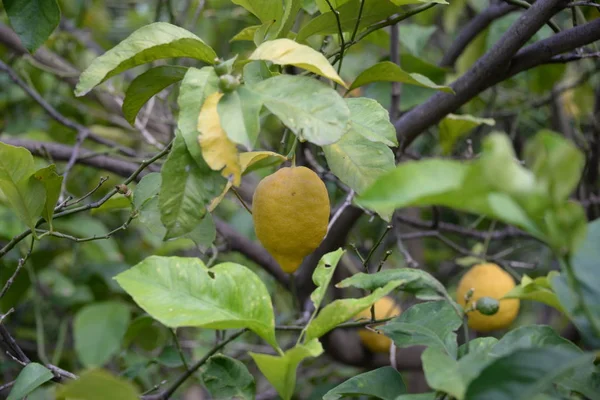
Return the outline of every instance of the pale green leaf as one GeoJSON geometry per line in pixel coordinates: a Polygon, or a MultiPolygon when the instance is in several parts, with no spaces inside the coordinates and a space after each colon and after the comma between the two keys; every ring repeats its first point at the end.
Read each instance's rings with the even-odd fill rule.
{"type": "Polygon", "coordinates": [[[467,388],[467,382],[465,382],[463,377],[460,373],[458,366],[458,362],[446,353],[438,348],[432,347],[427,347],[421,356],[426,380],[429,387],[449,394],[460,400],[464,399],[464,394],[467,388]]]}
{"type": "MultiPolygon", "coordinates": [[[[517,298],[523,300],[532,300],[546,304],[564,313],[565,312],[560,303],[556,295],[548,283],[551,278],[550,273],[548,277],[540,277],[533,280],[526,275],[523,275],[522,279],[519,285],[515,286],[512,290],[505,294],[503,298],[517,298]]],[[[553,277],[556,272],[554,271],[553,277]]]]}
{"type": "Polygon", "coordinates": [[[449,154],[458,140],[470,132],[474,128],[483,124],[490,126],[494,126],[496,122],[492,119],[478,118],[471,115],[464,115],[448,114],[439,124],[440,144],[444,154],[449,154]]]}
{"type": "Polygon", "coordinates": [[[217,106],[217,110],[219,114],[221,125],[230,140],[234,142],[242,145],[248,150],[252,150],[257,140],[260,128],[259,114],[262,107],[261,100],[245,87],[241,86],[235,91],[229,93],[225,93],[219,100],[217,106]]]}
{"type": "Polygon", "coordinates": [[[349,90],[371,83],[384,81],[389,82],[399,82],[405,84],[418,86],[438,90],[449,93],[455,93],[449,86],[439,85],[436,84],[427,77],[417,73],[409,73],[405,71],[398,65],[389,61],[383,61],[372,66],[363,71],[354,81],[350,87],[349,90]]]}
{"type": "Polygon", "coordinates": [[[364,97],[357,98],[347,98],[346,101],[351,113],[350,120],[350,132],[356,132],[372,142],[379,142],[389,146],[398,146],[398,142],[395,129],[389,118],[389,112],[383,107],[376,100],[364,97]]]}
{"type": "Polygon", "coordinates": [[[64,385],[58,388],[56,395],[58,399],[97,400],[105,400],[109,398],[112,400],[138,400],[141,393],[130,381],[124,378],[116,376],[105,370],[101,369],[93,369],[82,372],[78,379],[69,381],[64,385]]]}
{"type": "Polygon", "coordinates": [[[337,250],[323,255],[313,273],[312,277],[313,281],[317,288],[312,292],[310,297],[316,309],[318,310],[326,293],[338,263],[345,251],[341,248],[337,250]]]}
{"type": "Polygon", "coordinates": [[[51,371],[39,363],[31,362],[22,369],[17,377],[7,398],[7,400],[19,400],[24,398],[37,388],[46,382],[54,378],[54,376],[51,371]]]}
{"type": "Polygon", "coordinates": [[[323,396],[323,400],[337,400],[349,397],[356,397],[360,395],[364,395],[383,400],[396,400],[398,395],[407,391],[406,386],[399,372],[392,367],[386,366],[353,377],[344,382],[328,392],[323,396]]]}
{"type": "Polygon", "coordinates": [[[279,20],[283,12],[280,0],[232,0],[233,3],[241,6],[253,14],[261,20],[261,22],[270,22],[279,20]]]}
{"type": "Polygon", "coordinates": [[[44,208],[42,211],[42,216],[48,223],[52,230],[53,224],[52,218],[54,214],[54,210],[60,196],[60,192],[63,179],[56,171],[56,166],[53,164],[35,172],[33,176],[44,185],[46,194],[44,208]]]}

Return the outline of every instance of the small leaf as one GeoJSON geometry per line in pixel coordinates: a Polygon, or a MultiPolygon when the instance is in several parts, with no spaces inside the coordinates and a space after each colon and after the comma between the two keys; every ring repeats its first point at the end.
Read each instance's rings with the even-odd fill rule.
{"type": "Polygon", "coordinates": [[[186,326],[216,329],[226,329],[247,328],[253,331],[276,349],[278,348],[274,330],[275,324],[273,310],[269,294],[264,284],[257,275],[244,266],[229,262],[219,264],[209,269],[197,258],[150,256],[128,270],[115,277],[120,286],[129,294],[138,305],[160,322],[169,327],[174,328],[186,326]]]}
{"type": "Polygon", "coordinates": [[[198,138],[202,152],[202,155],[207,164],[215,171],[221,171],[222,176],[228,179],[232,180],[234,186],[239,186],[241,179],[241,169],[237,149],[235,145],[228,137],[222,127],[217,109],[218,103],[223,94],[216,92],[207,97],[203,105],[198,118],[198,130],[201,134],[198,138]]]}
{"type": "Polygon", "coordinates": [[[257,30],[262,26],[260,25],[256,25],[252,26],[249,26],[244,28],[230,39],[230,42],[239,41],[248,41],[252,42],[255,34],[257,30]]]}
{"type": "Polygon", "coordinates": [[[112,400],[138,400],[140,393],[137,387],[125,379],[113,375],[108,371],[101,369],[94,369],[83,372],[77,380],[68,381],[66,385],[60,387],[57,391],[57,398],[67,400],[67,399],[90,400],[104,400],[108,398],[112,400]]]}
{"type": "Polygon", "coordinates": [[[372,142],[379,142],[389,146],[398,146],[398,142],[395,129],[389,118],[389,112],[383,107],[376,100],[364,97],[350,98],[345,99],[351,113],[350,120],[350,132],[356,132],[372,142]]]}
{"type": "Polygon", "coordinates": [[[170,66],[160,66],[152,68],[141,74],[134,79],[129,86],[126,92],[122,107],[123,112],[126,119],[131,125],[135,125],[135,120],[142,107],[155,95],[174,83],[181,81],[186,74],[187,68],[179,66],[170,66]]]}
{"type": "Polygon", "coordinates": [[[423,353],[421,357],[423,365],[423,369],[428,385],[432,388],[449,394],[460,400],[464,399],[464,394],[467,388],[462,376],[459,370],[457,361],[447,354],[438,348],[428,347],[423,353]]]}
{"type": "Polygon", "coordinates": [[[561,312],[565,312],[553,290],[549,286],[549,279],[555,275],[557,271],[552,271],[548,277],[540,277],[533,280],[526,275],[523,275],[521,282],[518,286],[515,286],[512,290],[505,294],[503,298],[509,299],[510,298],[517,298],[523,300],[534,300],[548,305],[556,309],[561,312]]]}
{"type": "Polygon", "coordinates": [[[250,373],[245,365],[241,361],[219,354],[209,358],[206,364],[201,371],[201,377],[205,386],[214,400],[238,399],[251,400],[255,399],[256,387],[254,378],[250,373]]]}
{"type": "Polygon", "coordinates": [[[438,90],[449,93],[455,93],[450,86],[438,85],[433,82],[427,77],[417,73],[408,73],[396,64],[388,61],[384,61],[376,64],[363,71],[354,81],[350,87],[349,90],[375,82],[397,82],[438,90]]]}
{"type": "Polygon", "coordinates": [[[483,124],[490,126],[494,126],[496,121],[492,119],[478,118],[471,115],[464,115],[448,114],[439,124],[440,144],[444,154],[449,154],[453,148],[457,140],[469,133],[472,129],[483,124]]]}
{"type": "Polygon", "coordinates": [[[262,373],[276,390],[279,395],[285,400],[290,400],[294,392],[296,383],[296,371],[299,364],[305,359],[311,357],[317,357],[324,352],[319,340],[315,339],[303,344],[299,344],[287,351],[282,356],[278,356],[248,352],[262,373]]]}
{"type": "Polygon", "coordinates": [[[305,341],[307,342],[319,338],[340,324],[349,320],[355,316],[359,312],[368,308],[378,300],[388,294],[404,282],[400,281],[392,281],[383,287],[375,290],[370,295],[360,298],[349,298],[336,300],[328,304],[318,313],[317,317],[310,321],[306,329],[305,341]]]}
{"type": "Polygon", "coordinates": [[[308,46],[300,44],[290,39],[281,38],[262,43],[248,58],[252,60],[263,60],[270,61],[279,65],[293,65],[325,77],[347,88],[347,86],[324,55],[308,46]]]}
{"type": "Polygon", "coordinates": [[[164,22],[156,22],[139,28],[116,46],[94,60],[90,66],[82,73],[75,90],[75,95],[79,97],[85,95],[95,87],[110,78],[127,70],[140,65],[161,59],[180,57],[187,57],[213,64],[216,57],[214,50],[194,34],[180,27],[164,22]]]}
{"type": "Polygon", "coordinates": [[[87,367],[100,367],[107,363],[119,350],[130,321],[130,314],[128,306],[119,302],[109,301],[108,302],[96,303],[86,306],[78,311],[74,318],[73,329],[73,333],[75,344],[75,349],[81,362],[87,367]]]}
{"type": "Polygon", "coordinates": [[[315,79],[301,76],[279,75],[252,85],[251,90],[260,96],[265,106],[274,114],[293,132],[299,137],[300,141],[309,141],[320,146],[335,143],[347,131],[350,114],[349,108],[341,96],[331,88],[315,79]]]}
{"type": "Polygon", "coordinates": [[[243,70],[243,74],[244,84],[249,87],[259,82],[263,81],[272,77],[273,75],[269,69],[265,61],[251,61],[244,65],[243,70]]]}
{"type": "Polygon", "coordinates": [[[3,0],[3,4],[11,25],[21,41],[23,45],[30,53],[34,53],[48,38],[59,24],[61,15],[59,7],[56,0],[3,0]]]}
{"type": "Polygon", "coordinates": [[[392,367],[386,366],[353,377],[344,382],[328,392],[323,396],[323,400],[335,400],[362,395],[384,400],[396,400],[399,394],[407,392],[407,388],[399,372],[392,367]]]}
{"type": "Polygon", "coordinates": [[[338,263],[345,251],[341,248],[333,252],[328,253],[322,256],[318,263],[318,264],[313,273],[312,278],[316,288],[311,294],[310,297],[316,309],[319,309],[322,301],[325,296],[338,263]]]}
{"type": "Polygon", "coordinates": [[[457,337],[454,332],[461,327],[463,322],[451,305],[445,301],[432,301],[414,305],[407,309],[398,317],[393,319],[377,329],[393,340],[397,347],[403,348],[418,345],[422,345],[438,349],[445,352],[451,357],[456,358],[457,354],[457,337]]]}
{"type": "Polygon", "coordinates": [[[44,207],[42,211],[42,216],[48,223],[52,231],[53,223],[52,219],[54,214],[54,210],[60,197],[60,193],[63,177],[58,175],[56,171],[56,166],[53,164],[35,172],[33,176],[45,186],[46,196],[44,207]]]}
{"type": "Polygon", "coordinates": [[[162,180],[160,173],[154,172],[148,174],[144,176],[136,186],[133,192],[133,203],[135,208],[139,209],[148,201],[153,197],[157,196],[159,193],[162,180]]]}
{"type": "Polygon", "coordinates": [[[54,377],[51,371],[39,363],[31,362],[24,367],[20,372],[6,400],[19,400],[24,398],[37,388],[54,377]]]}
{"type": "Polygon", "coordinates": [[[260,126],[259,115],[262,105],[259,99],[249,90],[242,86],[235,91],[223,95],[218,102],[217,109],[222,127],[231,141],[243,145],[247,150],[251,150],[254,146],[258,137],[260,126]]]}
{"type": "Polygon", "coordinates": [[[185,142],[188,151],[193,159],[202,170],[210,170],[203,158],[198,138],[199,133],[197,127],[199,114],[206,99],[209,95],[218,91],[218,78],[213,67],[205,67],[201,69],[189,68],[180,85],[179,94],[177,101],[180,110],[177,121],[177,125],[185,142]]]}

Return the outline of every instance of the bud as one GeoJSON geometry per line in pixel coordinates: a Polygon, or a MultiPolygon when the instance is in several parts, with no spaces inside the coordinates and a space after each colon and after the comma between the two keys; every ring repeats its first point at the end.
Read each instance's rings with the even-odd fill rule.
{"type": "Polygon", "coordinates": [[[240,84],[239,79],[229,74],[226,74],[219,77],[219,86],[220,90],[224,93],[228,93],[233,91],[237,89],[238,88],[240,84]]]}
{"type": "Polygon", "coordinates": [[[489,297],[482,297],[476,301],[475,309],[481,313],[481,314],[489,316],[493,315],[497,313],[499,309],[499,301],[493,298],[489,297]]]}

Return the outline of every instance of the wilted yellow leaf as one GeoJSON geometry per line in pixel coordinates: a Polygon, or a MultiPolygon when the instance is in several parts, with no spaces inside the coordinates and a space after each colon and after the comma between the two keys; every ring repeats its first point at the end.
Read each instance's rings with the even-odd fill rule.
{"type": "Polygon", "coordinates": [[[237,187],[240,183],[241,179],[241,168],[237,149],[235,145],[227,136],[221,125],[217,109],[217,105],[223,93],[215,92],[207,97],[203,105],[198,118],[198,130],[200,134],[198,138],[204,160],[214,170],[221,171],[222,175],[227,178],[232,177],[232,184],[237,187]]]}
{"type": "Polygon", "coordinates": [[[283,38],[264,42],[250,55],[249,59],[254,60],[267,60],[280,65],[293,65],[330,79],[338,83],[347,88],[347,86],[326,58],[319,52],[308,46],[300,44],[290,39],[283,38]]]}

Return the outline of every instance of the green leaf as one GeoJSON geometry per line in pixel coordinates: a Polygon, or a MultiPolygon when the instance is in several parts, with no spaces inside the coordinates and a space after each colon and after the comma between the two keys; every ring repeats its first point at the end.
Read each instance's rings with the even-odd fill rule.
{"type": "Polygon", "coordinates": [[[310,321],[306,328],[305,343],[322,336],[340,324],[347,321],[355,316],[359,312],[368,308],[378,300],[388,294],[403,283],[403,281],[391,281],[385,286],[374,291],[370,295],[360,298],[349,298],[336,300],[328,304],[318,313],[317,317],[310,321]]]}
{"type": "Polygon", "coordinates": [[[364,97],[350,98],[345,99],[351,113],[350,120],[350,132],[355,132],[363,136],[370,141],[382,143],[388,146],[398,146],[398,142],[395,129],[389,118],[389,112],[383,107],[376,100],[364,97]]]}
{"type": "Polygon", "coordinates": [[[3,0],[3,4],[11,25],[15,32],[19,37],[23,45],[30,53],[34,53],[48,38],[59,24],[61,15],[60,10],[56,0],[3,0]]]}
{"type": "Polygon", "coordinates": [[[432,300],[451,299],[445,288],[441,283],[430,274],[423,270],[408,268],[400,268],[398,269],[391,269],[369,274],[365,273],[359,273],[347,278],[335,285],[338,288],[354,287],[371,291],[384,286],[390,282],[399,280],[404,282],[397,289],[412,293],[418,298],[422,300],[432,300]]]}
{"type": "Polygon", "coordinates": [[[249,87],[257,83],[268,79],[273,76],[267,65],[266,61],[251,61],[244,65],[243,70],[243,74],[244,84],[249,87]]]}
{"type": "Polygon", "coordinates": [[[316,309],[319,309],[322,301],[325,296],[338,263],[345,251],[341,248],[333,252],[330,252],[322,256],[318,264],[313,273],[312,278],[316,288],[311,294],[310,297],[316,309]]]}
{"type": "Polygon", "coordinates": [[[99,84],[114,76],[134,67],[161,59],[180,57],[187,57],[213,64],[216,57],[214,50],[194,34],[180,27],[164,22],[155,22],[138,29],[116,46],[94,60],[90,66],[82,73],[75,90],[75,96],[82,96],[86,94],[99,84]]]}
{"type": "Polygon", "coordinates": [[[56,206],[60,195],[61,185],[64,178],[56,173],[56,166],[53,164],[50,166],[40,169],[33,174],[34,178],[41,182],[44,186],[46,194],[44,208],[42,211],[42,216],[48,223],[52,231],[53,223],[52,219],[54,214],[54,209],[56,206]]]}
{"type": "Polygon", "coordinates": [[[245,27],[230,39],[230,42],[239,41],[251,41],[252,43],[255,34],[257,30],[262,26],[260,25],[255,25],[251,26],[245,27]]]}
{"type": "Polygon", "coordinates": [[[560,303],[557,296],[551,288],[549,282],[556,275],[556,271],[551,271],[547,277],[539,277],[535,279],[531,279],[527,275],[523,275],[520,284],[504,295],[504,298],[517,298],[523,300],[534,300],[548,305],[556,309],[561,312],[565,312],[560,303]]]}
{"type": "Polygon", "coordinates": [[[279,20],[282,14],[281,0],[232,0],[233,3],[241,6],[253,14],[260,19],[262,23],[275,21],[279,20]]]}
{"type": "Polygon", "coordinates": [[[549,326],[539,325],[530,325],[520,327],[510,331],[499,340],[490,350],[490,354],[495,357],[500,357],[519,350],[528,348],[559,347],[575,352],[582,352],[579,348],[571,342],[559,336],[553,328],[549,326]]]}
{"type": "Polygon", "coordinates": [[[140,393],[137,387],[124,378],[118,377],[103,369],[91,369],[80,374],[79,379],[69,381],[57,390],[57,399],[64,399],[93,400],[104,400],[108,398],[112,400],[138,400],[140,393]]]}
{"type": "Polygon", "coordinates": [[[591,363],[593,356],[589,354],[583,354],[559,348],[533,348],[529,349],[522,349],[506,355],[495,360],[482,370],[481,374],[470,383],[464,398],[468,400],[527,400],[544,391],[556,380],[579,366],[591,363]]]}
{"type": "Polygon", "coordinates": [[[201,69],[189,68],[181,83],[177,102],[180,110],[177,122],[177,126],[185,142],[188,151],[193,159],[202,170],[211,170],[203,159],[200,146],[198,140],[199,132],[197,126],[199,113],[207,97],[211,94],[218,91],[218,77],[212,67],[205,67],[201,69]]]}
{"type": "Polygon", "coordinates": [[[248,150],[252,150],[257,140],[260,128],[259,114],[262,107],[261,101],[249,90],[243,86],[234,91],[223,95],[219,101],[217,107],[222,128],[226,133],[229,139],[236,143],[243,145],[248,150]]]}
{"type": "Polygon", "coordinates": [[[120,285],[140,307],[166,326],[173,328],[188,326],[215,329],[224,329],[247,328],[253,331],[276,349],[274,314],[269,294],[264,284],[257,275],[244,266],[233,263],[222,263],[209,269],[197,258],[150,256],[130,269],[114,277],[120,285]]]}
{"type": "Polygon", "coordinates": [[[392,367],[386,366],[353,377],[344,382],[328,392],[323,396],[323,400],[335,400],[342,399],[347,397],[368,396],[384,400],[396,400],[397,396],[402,393],[406,393],[407,389],[405,384],[399,372],[392,367]]]}
{"type": "Polygon", "coordinates": [[[144,176],[136,186],[133,192],[133,203],[135,208],[139,209],[148,201],[159,194],[161,184],[162,180],[160,173],[154,172],[148,174],[144,176]]]}
{"type": "Polygon", "coordinates": [[[80,360],[87,367],[100,367],[107,363],[121,348],[121,343],[127,330],[130,320],[130,312],[128,306],[122,303],[111,301],[96,303],[81,308],[75,315],[73,325],[73,333],[75,345],[75,349],[80,360]]]}
{"type": "Polygon", "coordinates": [[[261,44],[248,58],[252,60],[261,60],[270,61],[279,65],[292,65],[325,77],[347,88],[347,86],[324,55],[310,47],[285,38],[270,40],[261,44]]]}
{"type": "Polygon", "coordinates": [[[131,125],[135,125],[135,120],[140,110],[152,97],[171,85],[182,80],[186,73],[187,68],[179,66],[172,66],[166,65],[152,68],[136,77],[130,84],[126,92],[122,107],[123,113],[126,119],[131,125]]]}
{"type": "Polygon", "coordinates": [[[279,75],[252,85],[251,90],[260,96],[265,106],[285,124],[303,142],[307,140],[321,146],[331,144],[340,139],[347,130],[350,114],[349,109],[342,97],[335,91],[325,84],[313,78],[299,76],[279,75]]]}
{"type": "Polygon", "coordinates": [[[395,400],[435,400],[436,396],[436,392],[427,392],[429,393],[410,394],[406,394],[398,396],[395,400]]]}
{"type": "Polygon", "coordinates": [[[449,93],[455,93],[449,86],[438,85],[425,76],[417,73],[409,73],[405,71],[398,65],[389,61],[383,61],[372,66],[363,71],[354,81],[350,87],[349,90],[375,82],[397,82],[438,90],[449,93]]]}
{"type": "Polygon", "coordinates": [[[467,388],[458,367],[458,362],[450,356],[438,348],[432,347],[427,347],[421,356],[423,368],[428,385],[432,388],[449,394],[460,400],[464,399],[464,394],[467,388]]]}
{"type": "Polygon", "coordinates": [[[206,214],[206,206],[212,199],[220,194],[226,182],[217,171],[202,171],[194,161],[188,152],[182,135],[177,134],[173,147],[161,171],[162,181],[159,196],[159,206],[161,213],[161,220],[166,229],[164,240],[180,237],[190,232],[200,223],[206,214]]]}
{"type": "Polygon", "coordinates": [[[457,354],[457,337],[454,331],[461,327],[463,322],[451,305],[446,301],[432,301],[414,305],[407,309],[398,317],[390,321],[377,329],[393,340],[397,347],[403,348],[418,345],[422,345],[434,348],[444,351],[451,357],[456,358],[457,354]]]}
{"type": "Polygon", "coordinates": [[[317,357],[324,351],[318,339],[314,339],[304,344],[299,344],[287,351],[282,356],[278,356],[248,352],[262,373],[276,390],[279,395],[285,400],[290,400],[294,392],[296,383],[296,371],[299,364],[305,359],[311,357],[317,357]]]}
{"type": "Polygon", "coordinates": [[[44,383],[54,378],[54,376],[51,371],[39,363],[31,362],[24,367],[20,372],[6,400],[17,400],[25,398],[29,394],[44,383]]]}
{"type": "Polygon", "coordinates": [[[209,358],[206,364],[201,371],[201,377],[204,384],[210,394],[212,399],[217,400],[241,399],[248,400],[254,400],[256,392],[256,386],[254,378],[250,373],[245,365],[241,361],[219,354],[209,358]]]}
{"type": "Polygon", "coordinates": [[[442,148],[443,154],[450,154],[457,140],[468,134],[472,129],[483,124],[490,126],[494,126],[496,121],[492,119],[478,118],[471,115],[464,115],[448,114],[439,124],[440,144],[442,148]]]}

